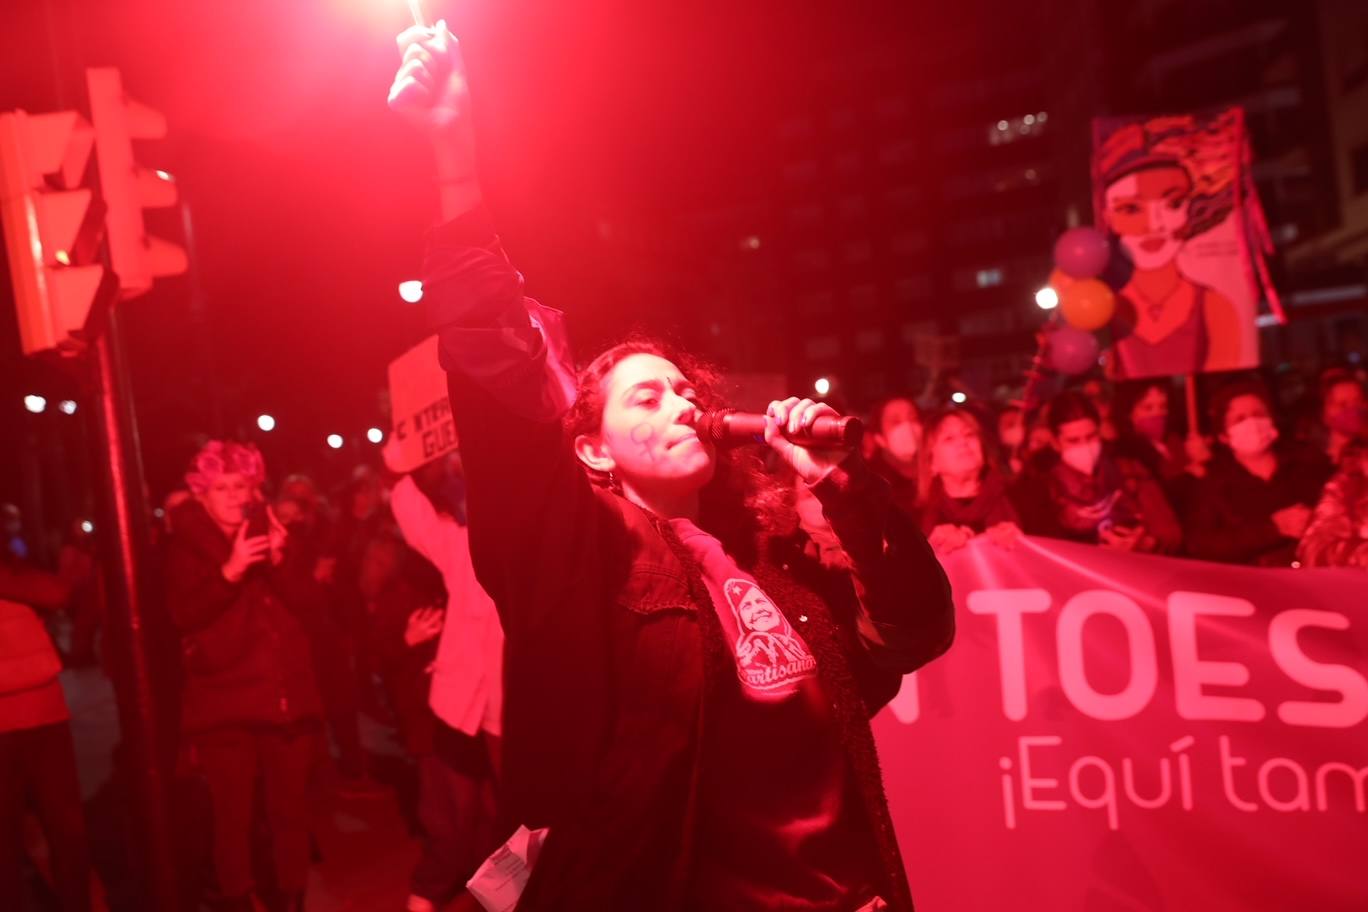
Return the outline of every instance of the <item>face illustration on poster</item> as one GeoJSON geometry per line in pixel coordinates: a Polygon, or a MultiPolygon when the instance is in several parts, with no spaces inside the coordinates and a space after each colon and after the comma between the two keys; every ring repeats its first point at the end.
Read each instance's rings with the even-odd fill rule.
{"type": "Polygon", "coordinates": [[[1129,273],[1117,295],[1113,353],[1116,376],[1128,378],[1182,374],[1250,366],[1254,359],[1243,323],[1253,326],[1253,300],[1232,301],[1231,286],[1242,286],[1245,269],[1239,243],[1226,243],[1236,216],[1238,124],[1218,119],[1207,125],[1192,118],[1157,118],[1120,128],[1108,136],[1097,151],[1103,221],[1119,243],[1129,273]]]}

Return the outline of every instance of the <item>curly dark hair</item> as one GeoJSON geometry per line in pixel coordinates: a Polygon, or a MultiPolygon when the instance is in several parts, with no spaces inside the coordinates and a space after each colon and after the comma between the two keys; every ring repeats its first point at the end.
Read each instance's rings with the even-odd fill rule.
{"type": "MultiPolygon", "coordinates": [[[[768,474],[763,459],[750,447],[717,450],[715,475],[701,492],[699,526],[720,540],[731,556],[744,565],[755,562],[757,542],[762,534],[787,532],[796,524],[791,490],[768,474]]],[[[636,334],[604,351],[578,373],[576,400],[562,422],[569,442],[582,434],[596,434],[601,426],[604,408],[604,382],[618,364],[634,354],[651,354],[675,364],[694,386],[700,409],[705,410],[725,406],[722,373],[711,364],[646,335],[636,334]]],[[[621,487],[607,474],[580,463],[592,483],[622,496],[621,487]]]]}
{"type": "Polygon", "coordinates": [[[1235,399],[1245,395],[1254,396],[1261,400],[1271,416],[1276,413],[1267,386],[1255,376],[1245,375],[1229,381],[1215,391],[1211,401],[1209,415],[1215,433],[1220,434],[1226,431],[1226,418],[1230,407],[1235,399]]]}
{"type": "Polygon", "coordinates": [[[1101,423],[1100,414],[1089,398],[1077,390],[1065,390],[1057,395],[1049,404],[1047,421],[1051,431],[1057,435],[1061,426],[1076,420],[1087,419],[1099,424],[1101,423]]]}
{"type": "MultiPolygon", "coordinates": [[[[1126,381],[1117,385],[1111,412],[1111,420],[1124,435],[1136,432],[1131,417],[1136,405],[1147,396],[1151,389],[1159,389],[1168,399],[1172,410],[1172,387],[1168,378],[1158,377],[1126,381]]],[[[1170,413],[1170,422],[1174,417],[1170,413]]]]}

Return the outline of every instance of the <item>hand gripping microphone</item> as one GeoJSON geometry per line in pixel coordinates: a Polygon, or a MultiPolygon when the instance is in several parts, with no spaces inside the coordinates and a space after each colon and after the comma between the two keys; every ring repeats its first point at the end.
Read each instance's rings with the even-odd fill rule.
{"type": "MultiPolygon", "coordinates": [[[[742,412],[728,408],[704,411],[694,425],[701,438],[720,448],[726,448],[763,442],[766,422],[766,415],[742,412]]],[[[863,433],[863,423],[858,417],[823,415],[816,418],[806,430],[792,435],[781,430],[782,436],[799,446],[850,448],[858,446],[863,433]]]]}

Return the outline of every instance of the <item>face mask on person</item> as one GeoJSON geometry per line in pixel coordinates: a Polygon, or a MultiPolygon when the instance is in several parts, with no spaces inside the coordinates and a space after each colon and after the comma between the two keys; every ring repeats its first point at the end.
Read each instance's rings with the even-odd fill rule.
{"type": "Polygon", "coordinates": [[[1082,474],[1091,476],[1100,458],[1102,450],[1102,444],[1099,439],[1092,442],[1064,448],[1059,456],[1064,463],[1082,474]]]}
{"type": "Polygon", "coordinates": [[[1167,423],[1166,415],[1148,415],[1134,420],[1135,431],[1144,437],[1153,441],[1163,441],[1167,423]]]}
{"type": "Polygon", "coordinates": [[[1251,456],[1260,454],[1267,450],[1278,438],[1278,431],[1269,417],[1251,416],[1230,427],[1227,432],[1231,449],[1239,455],[1251,456]]]}
{"type": "Polygon", "coordinates": [[[917,433],[912,423],[900,423],[886,433],[887,449],[890,455],[900,462],[909,463],[915,458],[918,448],[917,433]]]}
{"type": "Polygon", "coordinates": [[[1330,413],[1327,417],[1327,424],[1332,430],[1348,436],[1355,436],[1362,433],[1368,423],[1368,409],[1362,406],[1349,406],[1330,413]]]}

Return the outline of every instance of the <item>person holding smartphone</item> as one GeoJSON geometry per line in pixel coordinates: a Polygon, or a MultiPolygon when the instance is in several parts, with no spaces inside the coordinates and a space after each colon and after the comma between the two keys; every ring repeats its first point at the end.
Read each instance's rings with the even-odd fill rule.
{"type": "Polygon", "coordinates": [[[260,897],[272,912],[301,910],[309,860],[306,789],[321,713],[305,627],[292,610],[282,566],[289,536],[261,495],[265,463],[255,446],[212,440],[197,453],[185,478],[193,496],[176,509],[166,555],[166,586],[169,612],[181,636],[184,677],[182,732],[209,787],[213,819],[213,853],[218,889],[212,907],[229,912],[251,911],[254,885],[250,834],[258,782],[262,785],[277,891],[260,897]]]}
{"type": "Polygon", "coordinates": [[[824,566],[796,542],[791,503],[754,450],[721,450],[698,432],[701,411],[720,406],[718,375],[695,359],[643,338],[612,346],[577,375],[571,368],[560,314],[524,297],[521,277],[504,255],[482,208],[474,169],[463,67],[455,39],[441,23],[400,36],[404,59],[390,93],[391,105],[423,128],[436,144],[445,223],[433,231],[422,277],[461,434],[472,559],[477,577],[496,605],[505,634],[501,797],[510,823],[549,829],[517,905],[518,911],[688,909],[912,910],[910,891],[883,791],[869,718],[897,692],[902,676],[945,652],[954,636],[953,605],[946,577],[922,534],[856,450],[803,443],[803,431],[832,408],[797,396],[769,404],[763,444],[811,489],[851,566],[824,566]]]}

